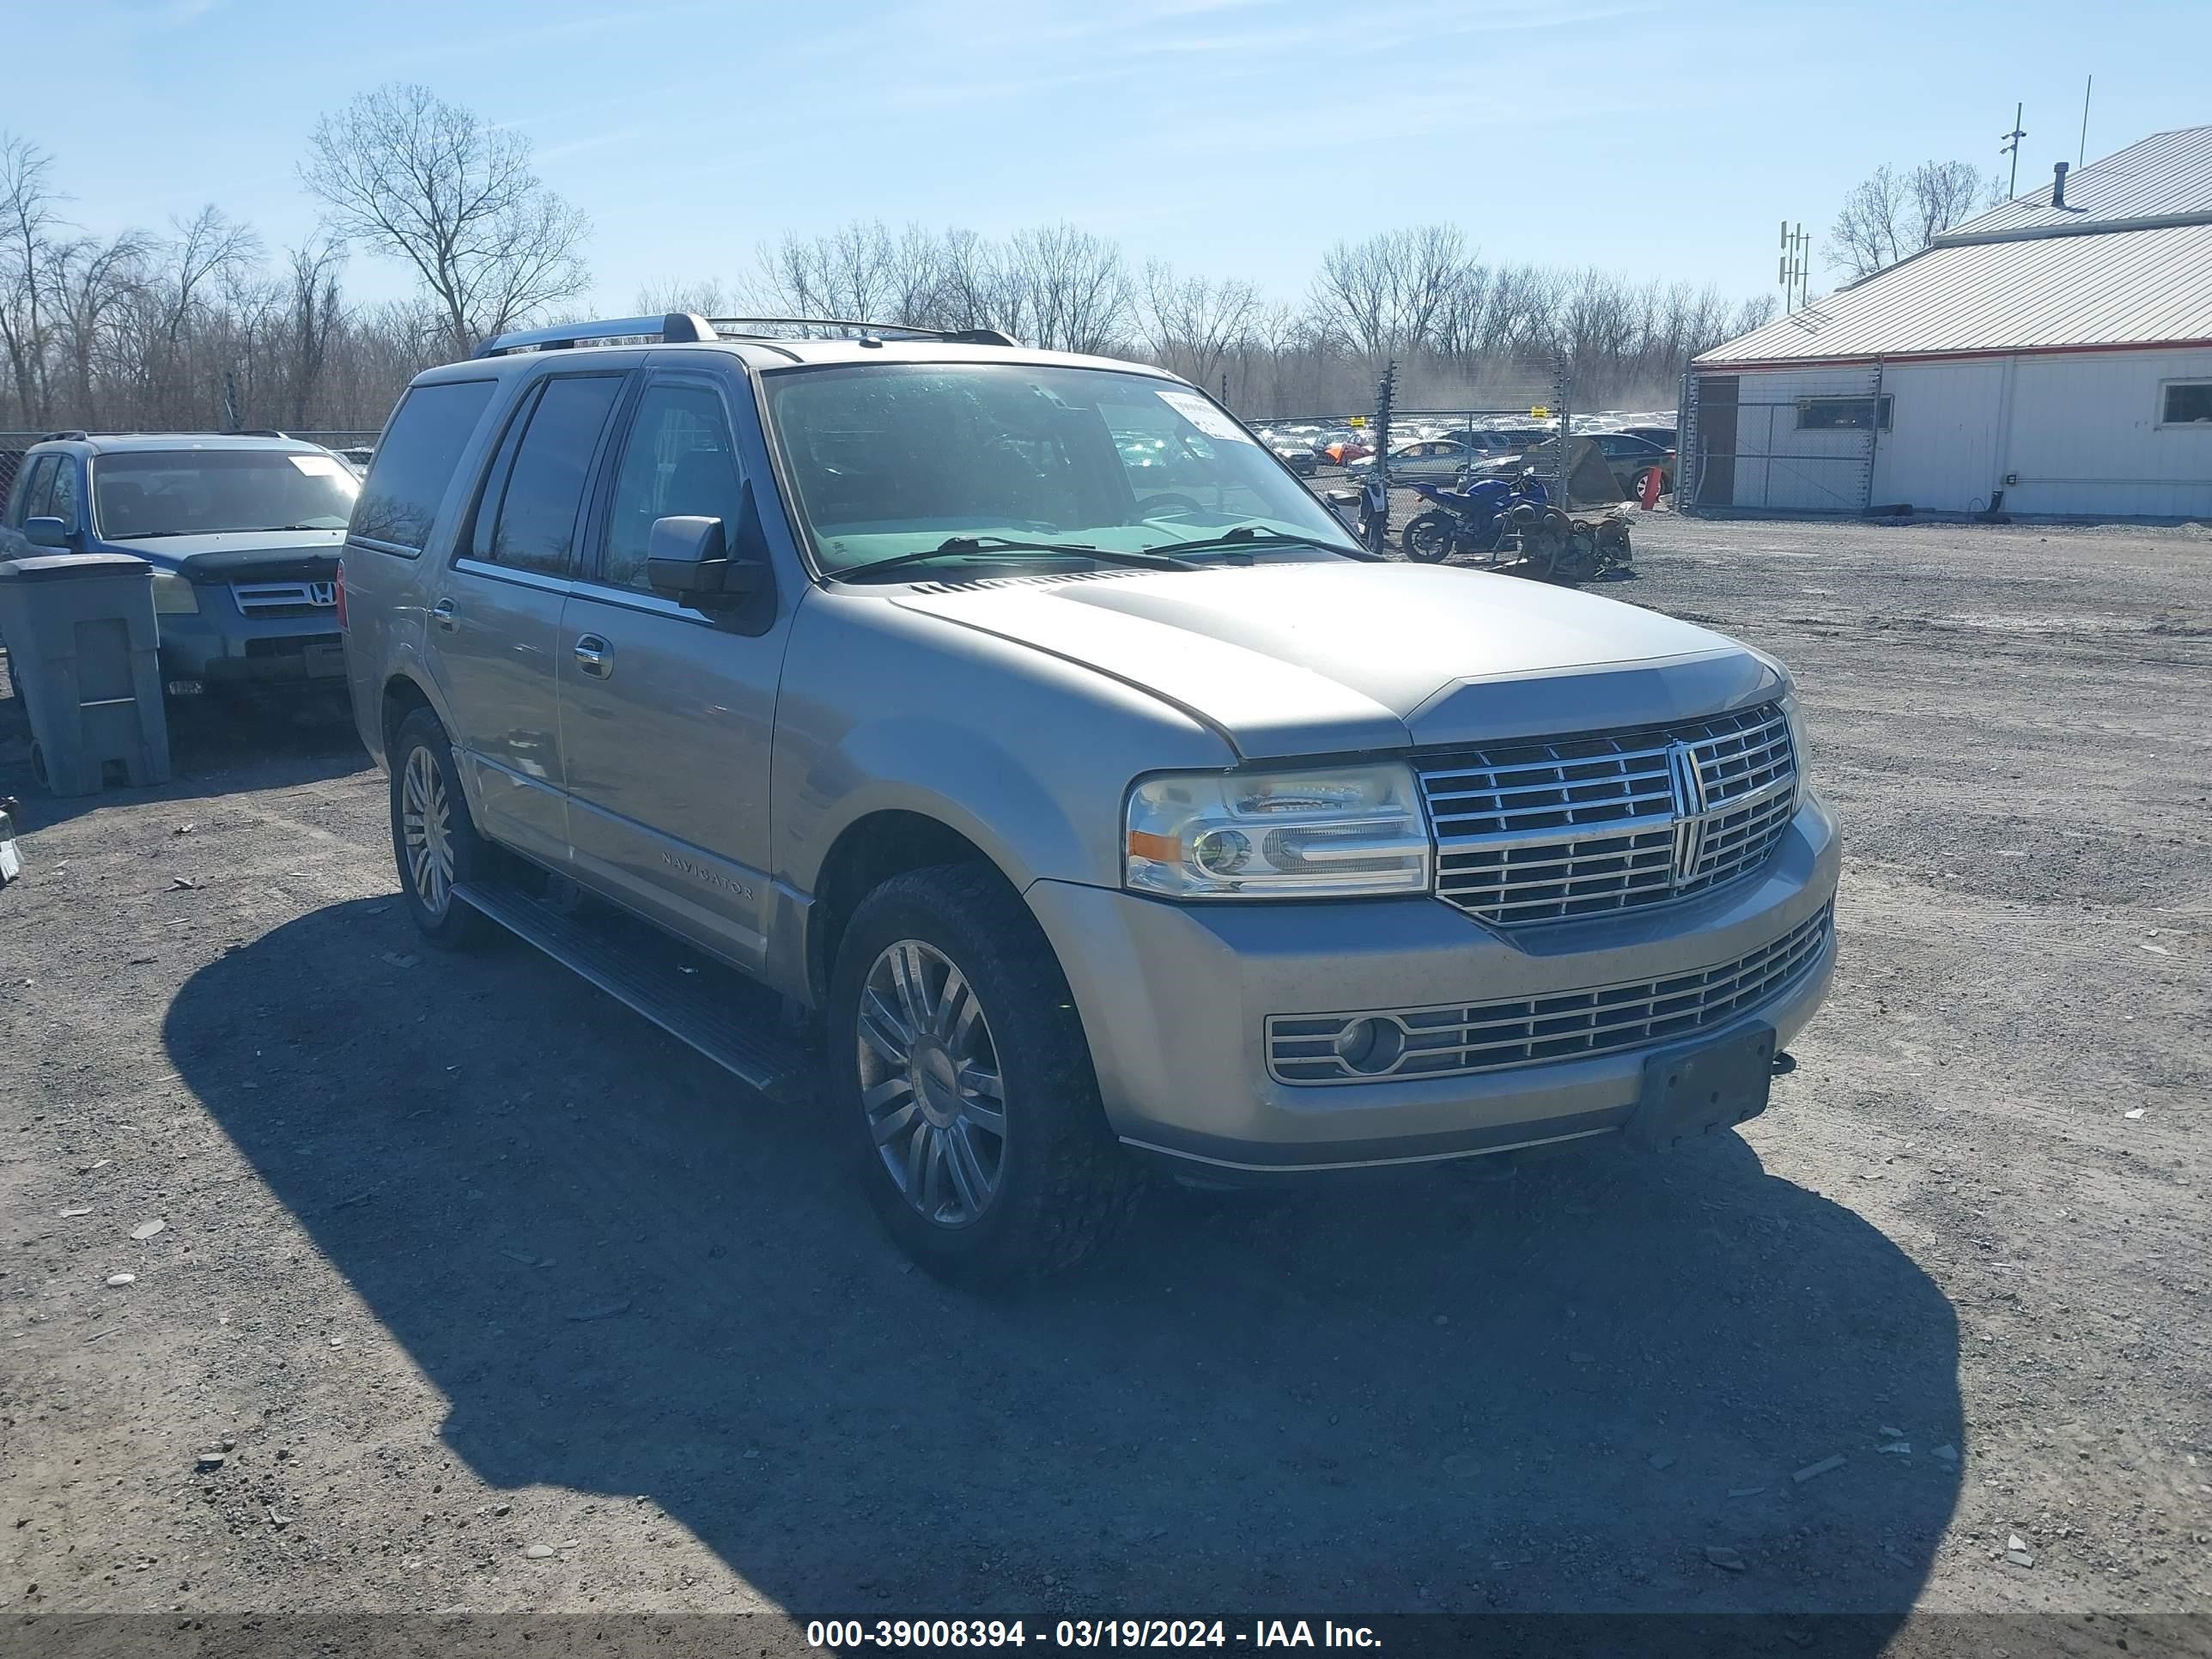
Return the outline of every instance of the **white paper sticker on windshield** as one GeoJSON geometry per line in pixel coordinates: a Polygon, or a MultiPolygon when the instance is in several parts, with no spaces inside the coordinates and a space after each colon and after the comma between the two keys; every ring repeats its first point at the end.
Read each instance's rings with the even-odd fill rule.
{"type": "Polygon", "coordinates": [[[328,456],[291,454],[287,458],[298,471],[310,477],[343,477],[348,476],[337,460],[328,456]]]}
{"type": "Polygon", "coordinates": [[[1249,443],[1255,440],[1205,398],[1192,392],[1162,390],[1156,395],[1188,420],[1201,433],[1210,437],[1249,443]]]}

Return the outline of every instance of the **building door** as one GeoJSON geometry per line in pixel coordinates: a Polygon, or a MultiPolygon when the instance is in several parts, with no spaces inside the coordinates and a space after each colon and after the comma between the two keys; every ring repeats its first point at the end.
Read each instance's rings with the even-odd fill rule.
{"type": "Polygon", "coordinates": [[[1734,504],[1735,465],[1738,446],[1738,376],[1703,376],[1698,381],[1697,431],[1699,453],[1698,506],[1729,507],[1734,504]]]}

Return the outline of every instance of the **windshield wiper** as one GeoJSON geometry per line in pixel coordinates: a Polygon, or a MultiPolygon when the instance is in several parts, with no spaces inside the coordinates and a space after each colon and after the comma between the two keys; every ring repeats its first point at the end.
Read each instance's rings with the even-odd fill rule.
{"type": "Polygon", "coordinates": [[[1246,525],[1218,536],[1163,544],[1146,550],[1165,556],[1178,553],[1217,550],[1239,551],[1249,549],[1293,545],[1310,547],[1346,557],[1363,556],[1352,550],[1316,537],[1277,532],[1246,525]]]}
{"type": "Polygon", "coordinates": [[[1140,568],[1167,569],[1191,569],[1199,568],[1188,561],[1152,551],[1127,551],[1100,548],[1091,544],[1021,540],[988,535],[950,538],[936,547],[895,556],[832,572],[833,578],[842,580],[911,566],[941,557],[964,555],[994,555],[1002,553],[1041,553],[1059,554],[1140,568]]]}

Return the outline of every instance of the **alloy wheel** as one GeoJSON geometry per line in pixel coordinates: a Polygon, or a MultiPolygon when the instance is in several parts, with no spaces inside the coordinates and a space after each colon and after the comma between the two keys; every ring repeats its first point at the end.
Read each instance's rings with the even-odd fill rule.
{"type": "Polygon", "coordinates": [[[443,917],[450,902],[454,867],[450,804],[437,760],[428,746],[418,745],[409,754],[403,774],[401,797],[401,826],[409,876],[419,902],[432,918],[443,917]]]}
{"type": "Polygon", "coordinates": [[[940,1227],[962,1227],[976,1220],[990,1204],[1004,1174],[1007,1131],[1002,1077],[987,1019],[973,988],[949,957],[926,942],[904,939],[884,947],[871,967],[860,996],[856,1037],[862,1101],[875,1146],[894,1183],[917,1212],[940,1227]]]}

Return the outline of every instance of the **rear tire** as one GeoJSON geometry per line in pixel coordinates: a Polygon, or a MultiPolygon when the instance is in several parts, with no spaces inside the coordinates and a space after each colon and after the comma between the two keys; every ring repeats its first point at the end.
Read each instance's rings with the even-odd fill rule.
{"type": "Polygon", "coordinates": [[[446,733],[431,709],[416,708],[403,720],[389,750],[391,830],[402,897],[419,932],[432,945],[452,951],[479,948],[495,936],[495,925],[453,892],[458,885],[486,878],[498,850],[473,828],[446,733]]]}
{"type": "Polygon", "coordinates": [[[882,884],[858,906],[838,950],[829,1004],[834,1107],[864,1188],[885,1230],[915,1261],[942,1279],[974,1284],[1003,1284],[1047,1278],[1083,1261],[1121,1229],[1141,1187],[1139,1173],[1108,1128],[1085,1035],[1065,978],[1042,933],[1017,893],[989,866],[957,864],[908,872],[882,884]]]}
{"type": "Polygon", "coordinates": [[[1443,514],[1431,513],[1419,515],[1407,524],[1401,534],[1401,547],[1408,560],[1426,563],[1440,562],[1449,557],[1454,544],[1454,526],[1443,514]]]}

